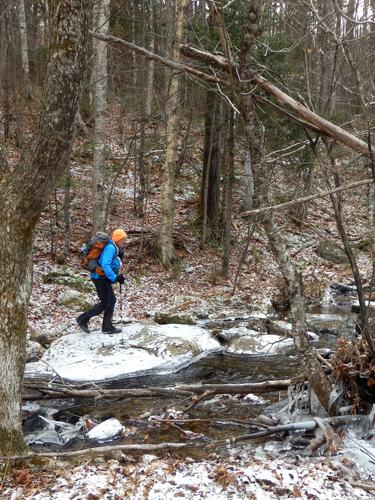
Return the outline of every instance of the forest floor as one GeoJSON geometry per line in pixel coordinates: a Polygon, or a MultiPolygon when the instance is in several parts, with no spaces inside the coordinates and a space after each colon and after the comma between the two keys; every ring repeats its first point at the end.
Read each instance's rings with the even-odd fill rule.
{"type": "MultiPolygon", "coordinates": [[[[198,204],[199,200],[201,151],[192,137],[180,174],[177,179],[175,228],[178,233],[178,262],[167,271],[157,261],[151,236],[156,234],[160,215],[159,206],[163,157],[160,152],[149,154],[149,184],[146,213],[142,219],[134,213],[134,166],[132,162],[119,177],[113,193],[109,224],[110,231],[120,226],[129,232],[123,270],[127,277],[125,315],[138,320],[152,315],[157,311],[177,310],[187,312],[196,312],[205,308],[216,318],[224,314],[222,304],[226,303],[228,312],[236,301],[249,308],[269,309],[271,299],[281,296],[282,280],[261,228],[255,229],[246,258],[241,268],[235,294],[233,288],[248,234],[248,222],[239,216],[244,192],[240,177],[236,179],[232,233],[233,246],[228,277],[221,274],[222,249],[220,244],[208,245],[202,250],[199,244],[198,204]]],[[[86,460],[77,465],[54,462],[45,466],[11,466],[0,485],[1,498],[65,499],[76,498],[94,499],[98,498],[165,499],[174,497],[223,499],[230,498],[374,498],[371,494],[344,481],[334,461],[323,457],[303,459],[297,455],[290,461],[278,458],[278,454],[253,446],[241,446],[219,455],[212,454],[201,460],[171,455],[138,457],[133,463],[128,457],[86,460]]],[[[278,213],[276,217],[287,246],[302,276],[309,301],[320,303],[330,283],[353,283],[349,264],[336,264],[321,257],[316,252],[319,243],[324,237],[339,243],[329,200],[319,199],[309,208],[307,218],[301,227],[297,225],[284,213],[278,213]]],[[[59,306],[58,298],[64,286],[44,284],[43,275],[60,267],[51,258],[51,244],[61,253],[64,233],[62,211],[64,190],[60,187],[42,215],[35,243],[34,258],[34,283],[29,313],[29,331],[52,330],[67,322],[73,322],[79,312],[59,306]]],[[[91,200],[90,192],[92,151],[85,141],[78,141],[72,161],[71,253],[65,266],[85,276],[79,265],[79,249],[90,230],[91,200]]],[[[344,214],[350,241],[358,244],[367,238],[366,205],[362,191],[344,193],[344,214]]],[[[108,165],[113,167],[121,165],[126,156],[116,127],[109,131],[108,165]]],[[[364,282],[369,279],[372,269],[371,255],[361,251],[357,255],[364,282]]],[[[283,178],[281,191],[287,198],[295,189],[293,175],[283,178]]],[[[158,151],[164,146],[155,140],[150,148],[158,151]]],[[[325,189],[317,174],[317,189],[325,189]]],[[[10,156],[17,159],[15,150],[10,156]]],[[[117,304],[116,315],[120,314],[117,304]]]]}
{"type": "Polygon", "coordinates": [[[297,455],[288,460],[277,457],[277,453],[265,451],[260,447],[241,446],[228,451],[227,456],[212,454],[199,461],[189,457],[182,458],[171,454],[162,456],[144,455],[136,459],[124,456],[120,459],[107,457],[83,461],[78,465],[72,465],[54,460],[44,466],[18,467],[12,468],[1,488],[1,498],[14,500],[18,499],[37,500],[103,499],[110,500],[130,499],[135,500],[163,500],[175,498],[222,500],[230,499],[237,500],[248,498],[269,500],[278,498],[325,499],[337,500],[345,498],[350,499],[369,499],[374,497],[370,484],[362,480],[348,480],[343,473],[338,460],[323,457],[304,459],[297,455]]]}

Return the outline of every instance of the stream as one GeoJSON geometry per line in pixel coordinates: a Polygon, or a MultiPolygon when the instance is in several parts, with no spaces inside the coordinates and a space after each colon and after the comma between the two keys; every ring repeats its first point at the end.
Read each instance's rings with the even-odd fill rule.
{"type": "MultiPolygon", "coordinates": [[[[98,441],[87,441],[82,434],[72,432],[69,439],[62,439],[58,432],[62,424],[53,425],[53,421],[66,423],[78,427],[83,421],[88,427],[112,418],[118,419],[124,427],[121,438],[116,439],[116,444],[171,442],[179,442],[193,437],[204,441],[232,437],[250,431],[246,421],[259,415],[286,405],[287,401],[280,401],[280,392],[261,395],[212,395],[193,406],[190,398],[157,397],[127,398],[122,400],[85,398],[26,401],[23,407],[25,439],[35,451],[68,451],[98,445],[98,441]],[[196,421],[183,422],[187,419],[196,421]]],[[[163,369],[147,368],[95,381],[95,387],[110,388],[138,388],[152,386],[166,387],[182,383],[242,383],[287,378],[299,373],[297,357],[290,340],[283,341],[291,335],[288,318],[275,315],[240,315],[236,314],[217,319],[197,320],[197,326],[204,331],[217,342],[217,347],[211,347],[186,359],[182,357],[180,363],[163,369]],[[276,339],[264,350],[264,344],[259,344],[259,338],[276,339]]],[[[356,314],[350,311],[355,298],[355,289],[333,286],[328,290],[323,303],[318,306],[308,306],[307,313],[310,335],[316,347],[334,349],[340,336],[350,337],[354,335],[356,314]]],[[[41,373],[36,364],[28,363],[24,383],[37,387],[39,381],[46,382],[47,373],[41,373]]],[[[126,347],[137,348],[132,342],[132,330],[125,327],[126,347]]],[[[203,448],[180,452],[197,456],[204,452],[203,448]]],[[[79,387],[93,387],[92,383],[82,381],[79,387]]],[[[147,349],[144,344],[137,349],[147,349]]]]}

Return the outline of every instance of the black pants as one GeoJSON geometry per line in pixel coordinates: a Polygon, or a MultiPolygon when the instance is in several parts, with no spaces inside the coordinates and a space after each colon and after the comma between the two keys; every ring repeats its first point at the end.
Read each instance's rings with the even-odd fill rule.
{"type": "Polygon", "coordinates": [[[105,278],[101,279],[92,279],[96,289],[100,302],[87,311],[80,315],[77,319],[80,323],[87,324],[92,317],[99,315],[104,312],[102,327],[102,331],[109,331],[113,328],[112,319],[116,302],[116,298],[112,288],[112,283],[108,279],[105,278]]]}

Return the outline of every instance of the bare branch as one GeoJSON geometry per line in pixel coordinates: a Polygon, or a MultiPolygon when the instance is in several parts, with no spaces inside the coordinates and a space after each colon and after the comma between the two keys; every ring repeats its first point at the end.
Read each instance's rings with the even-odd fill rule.
{"type": "MultiPolygon", "coordinates": [[[[288,95],[262,76],[254,72],[252,80],[249,84],[255,84],[270,95],[276,98],[278,102],[287,106],[291,109],[301,118],[307,122],[309,128],[312,126],[321,133],[338,141],[366,156],[369,154],[368,148],[368,144],[350,133],[318,115],[305,106],[288,95]]],[[[188,45],[182,45],[180,48],[183,54],[189,57],[200,60],[217,67],[228,73],[230,70],[228,59],[220,55],[216,55],[188,45]]]]}
{"type": "Polygon", "coordinates": [[[211,82],[218,83],[224,83],[224,81],[220,79],[215,76],[210,75],[185,64],[174,61],[167,59],[144,48],[136,45],[120,38],[110,35],[104,36],[99,34],[95,32],[90,31],[90,34],[94,37],[99,39],[105,41],[112,43],[117,43],[126,46],[126,47],[139,53],[148,58],[152,59],[180,72],[187,72],[195,76],[211,82]]]}
{"type": "Polygon", "coordinates": [[[337,12],[341,15],[347,20],[354,24],[360,25],[367,24],[375,24],[375,21],[370,19],[370,18],[362,20],[356,20],[347,15],[340,7],[338,4],[337,0],[333,0],[334,6],[337,12]]]}
{"type": "Polygon", "coordinates": [[[353,183],[326,191],[318,193],[279,204],[277,205],[265,207],[244,212],[242,214],[243,217],[246,217],[250,215],[257,215],[262,213],[278,211],[292,206],[301,203],[311,201],[315,199],[322,198],[330,195],[336,193],[346,190],[351,189],[372,183],[374,179],[365,179],[353,183]]]}

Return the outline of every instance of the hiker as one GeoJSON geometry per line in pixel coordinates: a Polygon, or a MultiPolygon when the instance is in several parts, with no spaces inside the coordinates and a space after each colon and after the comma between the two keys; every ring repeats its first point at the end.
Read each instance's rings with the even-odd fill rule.
{"type": "Polygon", "coordinates": [[[97,262],[99,269],[97,267],[91,274],[91,278],[95,286],[100,302],[79,316],[76,321],[80,329],[86,333],[90,333],[88,325],[91,318],[104,312],[102,326],[102,333],[109,334],[119,333],[123,330],[112,325],[112,320],[116,299],[112,286],[116,282],[123,284],[125,280],[124,276],[120,271],[122,263],[119,256],[123,255],[127,235],[123,229],[116,229],[106,244],[101,252],[97,262]]]}

